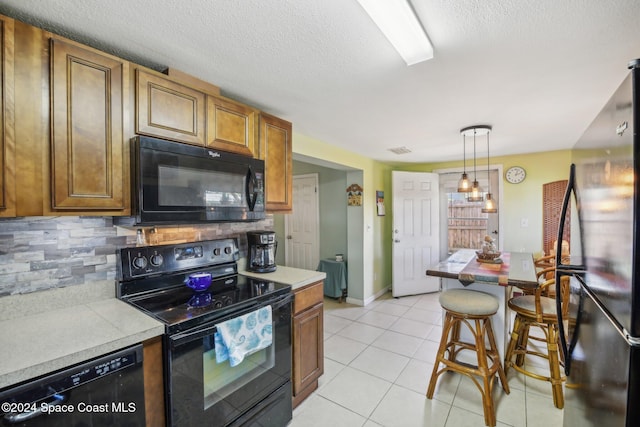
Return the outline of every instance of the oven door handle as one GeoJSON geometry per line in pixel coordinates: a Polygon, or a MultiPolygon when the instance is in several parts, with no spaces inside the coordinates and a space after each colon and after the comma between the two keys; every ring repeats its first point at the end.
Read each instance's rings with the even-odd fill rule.
{"type": "MultiPolygon", "coordinates": [[[[211,323],[207,326],[203,327],[198,327],[169,337],[170,347],[173,349],[190,342],[209,336],[217,331],[216,325],[223,321],[247,314],[260,308],[268,305],[272,305],[272,312],[291,302],[292,296],[290,293],[281,297],[267,301],[262,304],[257,304],[249,307],[239,312],[232,315],[211,323]]],[[[274,320],[276,319],[274,315],[274,320]]]]}

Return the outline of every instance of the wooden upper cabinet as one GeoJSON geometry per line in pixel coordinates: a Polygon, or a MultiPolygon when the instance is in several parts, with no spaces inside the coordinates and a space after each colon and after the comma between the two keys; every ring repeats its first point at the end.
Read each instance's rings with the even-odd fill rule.
{"type": "Polygon", "coordinates": [[[234,152],[240,154],[257,157],[258,151],[256,147],[258,139],[258,121],[259,113],[256,109],[232,100],[221,97],[208,96],[207,113],[207,146],[225,151],[234,152]]]}
{"type": "Polygon", "coordinates": [[[158,73],[141,69],[136,69],[136,133],[197,145],[205,146],[206,137],[206,94],[200,91],[186,86],[158,73]]]}
{"type": "Polygon", "coordinates": [[[128,145],[123,134],[125,108],[123,104],[128,98],[128,85],[125,79],[128,74],[128,63],[118,58],[65,41],[50,38],[51,147],[52,209],[81,211],[122,210],[128,208],[128,145]]]}
{"type": "Polygon", "coordinates": [[[265,160],[266,188],[266,211],[290,212],[292,208],[292,123],[265,113],[260,113],[260,157],[265,160]]]}
{"type": "Polygon", "coordinates": [[[16,217],[15,168],[15,146],[14,115],[15,111],[14,98],[14,23],[12,19],[0,16],[0,138],[0,166],[2,167],[0,175],[0,217],[16,217]]]}

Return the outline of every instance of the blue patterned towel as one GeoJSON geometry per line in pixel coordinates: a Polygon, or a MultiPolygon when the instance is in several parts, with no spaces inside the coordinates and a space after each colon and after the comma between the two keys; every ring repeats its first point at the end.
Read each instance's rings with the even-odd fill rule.
{"type": "Polygon", "coordinates": [[[229,320],[216,325],[217,331],[214,335],[215,344],[216,362],[221,363],[228,359],[232,368],[242,362],[245,357],[262,349],[266,348],[272,344],[272,315],[271,306],[266,306],[250,313],[229,320]]]}

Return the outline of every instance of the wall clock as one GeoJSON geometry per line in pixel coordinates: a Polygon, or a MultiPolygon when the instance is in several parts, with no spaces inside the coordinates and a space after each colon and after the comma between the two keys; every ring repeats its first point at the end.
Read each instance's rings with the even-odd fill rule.
{"type": "Polygon", "coordinates": [[[509,183],[516,184],[521,183],[525,179],[526,175],[526,171],[522,167],[514,166],[507,169],[505,173],[505,178],[509,183]]]}

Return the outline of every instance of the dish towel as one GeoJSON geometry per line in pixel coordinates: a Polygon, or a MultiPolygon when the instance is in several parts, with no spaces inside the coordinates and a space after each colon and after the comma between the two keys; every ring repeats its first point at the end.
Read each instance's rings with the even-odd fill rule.
{"type": "Polygon", "coordinates": [[[258,351],[268,347],[272,344],[272,312],[270,305],[244,315],[223,322],[216,325],[217,331],[214,335],[216,359],[217,364],[229,360],[231,368],[236,366],[243,361],[245,357],[258,351]]]}

